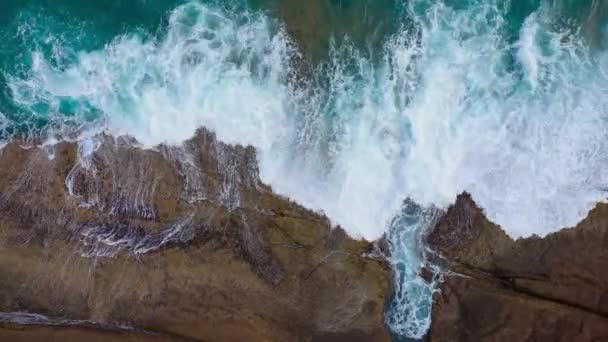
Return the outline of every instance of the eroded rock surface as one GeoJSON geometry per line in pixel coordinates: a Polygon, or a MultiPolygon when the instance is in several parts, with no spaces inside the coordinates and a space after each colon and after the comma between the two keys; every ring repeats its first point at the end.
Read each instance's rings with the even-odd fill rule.
{"type": "Polygon", "coordinates": [[[608,341],[608,205],[600,204],[581,222],[574,228],[565,229],[542,238],[535,237],[513,241],[500,228],[489,221],[467,193],[459,196],[455,204],[451,206],[427,238],[427,242],[439,255],[435,261],[442,264],[449,271],[433,308],[433,320],[429,337],[434,341],[608,341]]]}
{"type": "MultiPolygon", "coordinates": [[[[331,227],[327,219],[272,193],[271,189],[259,181],[254,148],[224,145],[210,132],[200,131],[182,147],[161,146],[153,150],[136,149],[130,139],[102,136],[78,144],[66,143],[44,148],[24,147],[12,142],[0,152],[0,310],[10,317],[11,313],[26,312],[71,322],[89,322],[105,328],[131,331],[117,337],[126,340],[283,341],[320,341],[324,340],[383,341],[388,339],[383,322],[383,309],[389,295],[389,271],[382,262],[368,257],[370,243],[350,239],[341,229],[331,227]]],[[[26,328],[9,320],[1,323],[0,336],[14,340],[77,339],[87,335],[102,340],[104,335],[92,328],[42,326],[36,322],[26,328]]]]}

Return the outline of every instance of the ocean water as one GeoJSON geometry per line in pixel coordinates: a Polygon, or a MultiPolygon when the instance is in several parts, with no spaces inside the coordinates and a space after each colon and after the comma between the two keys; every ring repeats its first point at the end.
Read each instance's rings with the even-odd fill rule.
{"type": "Polygon", "coordinates": [[[325,214],[356,238],[376,239],[387,233],[391,244],[396,294],[387,309],[387,323],[397,338],[422,338],[429,327],[432,287],[416,275],[425,257],[420,235],[461,191],[469,191],[491,219],[502,226],[512,237],[542,235],[577,223],[597,201],[603,201],[608,184],[608,105],[607,2],[600,0],[278,0],[224,1],[100,0],[84,2],[73,0],[17,0],[0,3],[0,145],[17,137],[38,141],[81,140],[98,132],[133,136],[146,148],[162,143],[178,145],[202,125],[211,129],[225,142],[255,145],[262,177],[274,190],[325,214]]]}

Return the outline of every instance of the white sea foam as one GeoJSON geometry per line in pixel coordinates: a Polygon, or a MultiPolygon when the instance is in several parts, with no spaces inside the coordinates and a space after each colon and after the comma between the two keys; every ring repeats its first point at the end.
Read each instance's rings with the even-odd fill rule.
{"type": "Polygon", "coordinates": [[[539,77],[539,73],[541,52],[539,50],[536,39],[539,27],[536,14],[533,14],[527,18],[521,31],[521,36],[518,44],[517,45],[518,49],[517,56],[527,75],[528,81],[533,88],[536,88],[539,77]]]}
{"type": "MultiPolygon", "coordinates": [[[[9,121],[6,117],[1,111],[0,114],[0,135],[4,135],[4,133],[7,127],[8,127],[9,121]]],[[[0,150],[1,150],[6,146],[7,142],[0,137],[0,150]]]]}
{"type": "Polygon", "coordinates": [[[234,14],[197,3],[180,6],[170,16],[167,34],[158,40],[147,41],[134,34],[119,37],[101,51],[81,52],[76,65],[56,71],[40,54],[35,54],[30,79],[9,78],[15,102],[26,106],[42,99],[53,107],[62,98],[73,98],[104,113],[103,125],[112,134],[130,134],[148,147],[162,142],[176,144],[190,137],[197,127],[205,126],[215,131],[222,141],[254,145],[259,151],[261,177],[276,190],[325,213],[355,237],[376,238],[384,233],[407,196],[424,205],[447,206],[460,191],[470,191],[489,216],[514,236],[543,235],[562,227],[573,225],[602,197],[608,176],[603,170],[608,163],[604,152],[607,148],[606,99],[608,84],[601,56],[591,57],[579,36],[550,31],[544,13],[535,13],[527,19],[515,46],[503,40],[500,9],[490,1],[476,9],[475,13],[453,9],[438,2],[423,13],[415,13],[420,34],[399,33],[386,44],[384,63],[375,66],[348,44],[333,47],[332,60],[318,70],[330,77],[327,87],[310,92],[293,89],[287,80],[293,46],[276,21],[259,14],[234,14]],[[513,66],[506,62],[515,55],[513,66]]]}
{"type": "MultiPolygon", "coordinates": [[[[374,239],[388,231],[392,245],[396,295],[386,319],[393,330],[409,337],[422,337],[430,325],[431,287],[416,275],[423,260],[418,242],[419,232],[434,221],[435,207],[444,208],[462,191],[469,191],[493,221],[502,225],[511,236],[544,235],[561,227],[574,225],[598,201],[603,199],[608,181],[608,122],[608,61],[602,51],[591,52],[578,32],[556,32],[548,12],[540,10],[526,18],[515,43],[506,40],[502,1],[481,1],[471,8],[455,9],[440,1],[412,0],[408,11],[418,30],[396,33],[383,47],[381,63],[373,63],[348,43],[332,45],[329,61],[314,72],[327,77],[322,86],[294,87],[289,84],[290,58],[297,52],[277,21],[260,14],[229,12],[195,2],[180,6],[170,14],[166,35],[150,41],[133,34],[118,37],[100,51],[80,52],[76,64],[59,69],[37,52],[27,79],[6,75],[15,104],[27,108],[49,107],[55,116],[65,98],[78,113],[71,120],[81,125],[78,172],[95,173],[89,157],[98,145],[90,135],[103,129],[114,135],[129,134],[148,148],[160,143],[179,144],[201,126],[213,129],[224,142],[255,145],[259,153],[261,177],[276,190],[311,208],[321,210],[353,236],[374,239]],[[92,107],[102,116],[96,121],[78,121],[78,116],[87,117],[92,107]],[[402,204],[408,197],[423,207],[402,204]]],[[[136,240],[121,240],[111,233],[103,243],[130,247],[136,240]]],[[[73,192],[74,169],[66,179],[68,191],[73,192]]],[[[6,121],[0,113],[0,131],[6,121]]],[[[52,53],[61,56],[60,45],[52,53]]],[[[194,191],[192,201],[202,196],[194,191]]]]}

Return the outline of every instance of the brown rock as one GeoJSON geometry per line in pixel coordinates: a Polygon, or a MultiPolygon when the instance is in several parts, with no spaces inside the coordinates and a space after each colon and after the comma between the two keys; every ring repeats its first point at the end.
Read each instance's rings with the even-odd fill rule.
{"type": "Polygon", "coordinates": [[[432,341],[601,341],[608,340],[608,313],[607,308],[608,280],[608,205],[600,204],[581,222],[574,228],[565,229],[542,238],[535,237],[513,241],[497,226],[488,221],[468,194],[462,194],[457,199],[427,238],[427,243],[443,258],[438,258],[451,273],[446,275],[433,310],[433,321],[429,335],[432,341]]]}
{"type": "Polygon", "coordinates": [[[47,322],[29,322],[28,329],[0,329],[0,339],[23,340],[77,340],[85,336],[102,339],[99,328],[118,329],[118,340],[133,341],[148,340],[148,333],[156,333],[149,340],[262,341],[389,340],[383,322],[383,309],[390,291],[389,273],[382,260],[367,257],[369,242],[351,240],[340,228],[332,228],[327,219],[273,193],[270,188],[259,181],[254,148],[226,145],[216,140],[212,133],[202,130],[182,147],[161,146],[155,149],[138,149],[129,138],[98,137],[99,148],[87,151],[86,146],[64,143],[51,148],[24,148],[13,142],[0,151],[0,237],[0,308],[10,324],[11,312],[30,312],[44,315],[57,324],[48,327],[47,322]],[[146,333],[125,332],[123,327],[134,327],[146,333]],[[94,322],[94,327],[82,327],[82,322],[94,322]]]}
{"type": "Polygon", "coordinates": [[[80,342],[84,341],[91,342],[105,342],[109,341],[116,342],[186,342],[190,340],[166,335],[145,333],[129,332],[104,331],[104,330],[75,327],[32,326],[14,326],[12,327],[0,327],[0,341],[21,342],[31,342],[36,341],[45,342],[49,341],[72,342],[80,342]]]}

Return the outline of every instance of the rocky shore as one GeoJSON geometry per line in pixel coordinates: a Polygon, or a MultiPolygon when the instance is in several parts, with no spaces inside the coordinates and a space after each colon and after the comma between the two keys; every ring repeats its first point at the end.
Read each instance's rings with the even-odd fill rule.
{"type": "Polygon", "coordinates": [[[499,227],[488,220],[469,195],[464,194],[459,196],[427,237],[428,245],[438,253],[434,262],[441,264],[446,272],[433,308],[433,319],[429,336],[431,341],[608,341],[608,205],[600,204],[582,221],[574,228],[565,229],[542,238],[536,237],[512,240],[499,227]]]}
{"type": "MultiPolygon", "coordinates": [[[[382,314],[390,295],[390,272],[376,244],[353,240],[323,217],[273,193],[259,178],[254,148],[222,144],[207,130],[201,130],[181,147],[136,148],[130,139],[101,136],[79,144],[63,143],[50,147],[34,147],[13,142],[0,151],[0,341],[106,341],[389,341],[382,314]]],[[[496,225],[490,222],[468,194],[461,194],[425,237],[433,263],[443,270],[433,312],[429,341],[608,341],[608,205],[600,204],[578,225],[544,237],[512,240],[496,225]]]]}
{"type": "Polygon", "coordinates": [[[254,148],[226,145],[216,140],[215,135],[202,129],[181,148],[161,146],[153,150],[136,148],[129,139],[104,136],[79,144],[67,143],[41,148],[11,143],[0,151],[0,321],[0,340],[23,341],[80,340],[158,341],[387,341],[388,336],[383,323],[383,311],[390,293],[390,271],[382,260],[374,257],[374,245],[349,238],[340,228],[331,227],[328,219],[275,194],[259,180],[254,148]]]}

